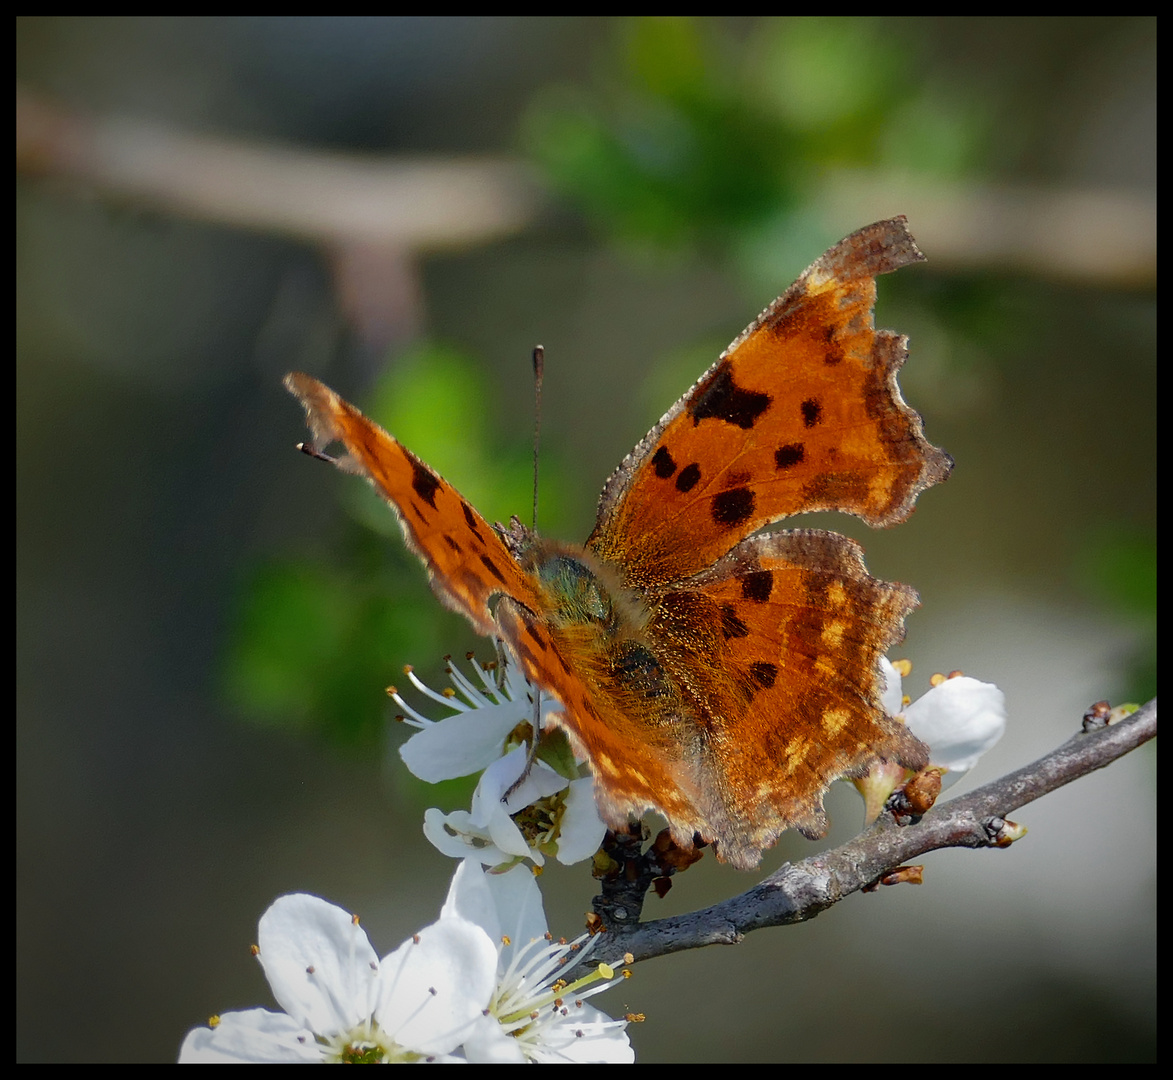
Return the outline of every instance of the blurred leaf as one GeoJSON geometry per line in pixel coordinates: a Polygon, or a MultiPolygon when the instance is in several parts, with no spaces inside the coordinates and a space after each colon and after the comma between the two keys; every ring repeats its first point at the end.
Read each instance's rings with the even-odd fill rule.
{"type": "Polygon", "coordinates": [[[620,44],[626,47],[626,64],[633,78],[650,94],[668,99],[683,100],[694,96],[711,78],[707,63],[706,51],[697,20],[689,17],[646,17],[629,20],[625,25],[626,37],[620,44]]]}
{"type": "Polygon", "coordinates": [[[909,45],[879,23],[866,19],[802,18],[761,22],[750,44],[752,87],[796,137],[801,134],[818,153],[861,164],[870,163],[884,117],[911,92],[906,68],[909,45]]]}
{"type": "Polygon", "coordinates": [[[304,722],[320,678],[318,670],[323,656],[332,657],[340,650],[357,601],[339,580],[331,580],[323,570],[305,565],[273,563],[260,568],[251,583],[238,623],[238,641],[228,674],[229,692],[242,707],[259,714],[284,712],[291,722],[304,722]]]}
{"type": "Polygon", "coordinates": [[[1157,665],[1156,642],[1157,618],[1157,556],[1155,535],[1140,532],[1120,530],[1089,539],[1077,562],[1077,574],[1090,594],[1116,614],[1129,620],[1137,627],[1140,638],[1130,669],[1130,682],[1124,697],[1141,703],[1157,694],[1157,665]]]}
{"type": "Polygon", "coordinates": [[[621,73],[615,88],[596,92],[560,87],[538,97],[525,119],[522,139],[558,188],[580,204],[602,227],[623,239],[667,246],[720,243],[732,231],[750,226],[789,198],[793,186],[790,149],[778,124],[754,102],[720,77],[725,66],[713,62],[713,50],[696,20],[647,18],[620,23],[621,73]]]}
{"type": "Polygon", "coordinates": [[[973,166],[983,127],[975,105],[965,105],[925,83],[917,57],[918,41],[881,20],[810,17],[754,20],[748,27],[717,18],[643,17],[618,21],[615,48],[590,87],[555,87],[536,98],[523,124],[522,140],[556,187],[607,232],[625,243],[738,251],[752,235],[786,233],[787,222],[830,168],[920,169],[953,175],[973,166]]]}
{"type": "Polygon", "coordinates": [[[253,721],[316,729],[341,742],[371,745],[380,738],[388,709],[383,690],[407,655],[431,656],[438,652],[434,622],[418,613],[427,608],[425,592],[405,575],[384,574],[375,579],[350,575],[303,562],[271,562],[258,568],[247,585],[225,671],[224,685],[227,698],[253,721]]]}
{"type": "MultiPolygon", "coordinates": [[[[380,378],[369,396],[367,413],[458,489],[488,521],[505,520],[514,512],[524,517],[532,502],[532,459],[528,431],[528,418],[516,427],[518,438],[512,446],[502,447],[489,442],[489,417],[496,402],[482,366],[450,346],[423,342],[406,351],[380,378]]],[[[380,506],[384,526],[390,515],[380,506]]]]}
{"type": "Polygon", "coordinates": [[[1100,539],[1092,543],[1085,555],[1084,571],[1085,579],[1099,596],[1121,613],[1155,622],[1157,610],[1157,565],[1155,536],[1122,533],[1100,539]]]}
{"type": "Polygon", "coordinates": [[[481,460],[486,438],[489,394],[481,368],[455,349],[439,343],[420,342],[404,352],[382,374],[369,394],[366,407],[369,415],[443,474],[481,460]]]}

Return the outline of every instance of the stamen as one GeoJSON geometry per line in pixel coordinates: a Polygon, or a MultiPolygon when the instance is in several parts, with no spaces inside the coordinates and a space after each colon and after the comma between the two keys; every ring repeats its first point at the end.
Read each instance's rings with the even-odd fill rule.
{"type": "Polygon", "coordinates": [[[460,694],[468,701],[473,708],[481,708],[500,703],[494,688],[486,684],[485,688],[488,694],[481,692],[455,664],[450,663],[446,672],[455,685],[460,694]]]}
{"type": "Polygon", "coordinates": [[[432,690],[416,677],[410,666],[405,666],[405,673],[410,682],[424,695],[441,704],[460,712],[469,711],[469,707],[463,703],[432,690]]]}
{"type": "Polygon", "coordinates": [[[432,726],[437,722],[417,712],[405,702],[394,687],[388,687],[386,691],[389,697],[403,710],[405,715],[397,718],[410,725],[421,729],[432,726]]]}

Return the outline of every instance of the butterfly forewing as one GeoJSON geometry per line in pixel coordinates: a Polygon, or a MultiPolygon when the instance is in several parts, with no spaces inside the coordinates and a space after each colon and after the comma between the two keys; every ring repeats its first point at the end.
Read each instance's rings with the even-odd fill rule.
{"type": "Polygon", "coordinates": [[[647,587],[680,580],[711,565],[749,533],[789,515],[818,509],[854,513],[873,525],[889,525],[907,516],[919,491],[947,476],[951,461],[923,438],[920,417],[903,402],[895,377],[907,354],[903,337],[874,329],[875,276],[923,258],[908,233],[903,219],[892,219],[854,233],[812,265],[788,291],[761,314],[635,449],[603,489],[599,521],[588,545],[602,557],[623,567],[630,587],[647,587]]]}
{"type": "Polygon", "coordinates": [[[364,475],[396,512],[409,546],[426,564],[433,589],[446,605],[467,617],[481,634],[495,635],[496,628],[489,602],[497,593],[510,596],[531,607],[537,603],[534,589],[493,529],[455,489],[377,425],[319,381],[298,372],[286,376],[285,385],[303,403],[314,438],[314,449],[321,450],[335,440],[345,445],[349,455],[336,461],[341,468],[364,475]]]}

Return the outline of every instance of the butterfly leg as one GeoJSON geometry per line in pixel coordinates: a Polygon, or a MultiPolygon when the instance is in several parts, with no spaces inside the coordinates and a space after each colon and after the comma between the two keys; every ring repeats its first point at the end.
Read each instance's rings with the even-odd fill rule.
{"type": "Polygon", "coordinates": [[[527,751],[525,765],[517,780],[504,792],[501,798],[502,803],[506,803],[510,797],[528,777],[537,755],[537,750],[541,732],[541,690],[534,686],[534,705],[532,721],[532,734],[527,746],[527,751]]]}

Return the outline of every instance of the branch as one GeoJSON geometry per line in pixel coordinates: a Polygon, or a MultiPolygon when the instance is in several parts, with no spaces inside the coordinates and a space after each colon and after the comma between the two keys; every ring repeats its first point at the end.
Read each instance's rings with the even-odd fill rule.
{"type": "Polygon", "coordinates": [[[902,864],[927,852],[950,847],[1005,847],[1015,838],[1016,828],[1005,815],[1045,794],[1109,764],[1157,734],[1157,707],[1155,698],[1137,712],[1109,726],[1081,733],[1039,760],[965,796],[936,806],[915,824],[900,826],[888,816],[842,847],[784,866],[749,891],[719,904],[687,915],[624,926],[615,916],[614,904],[604,919],[608,938],[605,951],[609,955],[630,953],[635,961],[712,944],[737,944],[750,930],[807,921],[856,891],[874,888],[902,864]]]}
{"type": "Polygon", "coordinates": [[[82,182],[100,193],[175,214],[261,232],[283,234],[314,243],[388,246],[417,252],[461,248],[513,235],[531,223],[543,199],[527,169],[518,161],[502,157],[408,157],[349,154],[203,135],[163,124],[117,116],[93,117],[67,109],[18,85],[16,138],[17,170],[82,182]]]}

